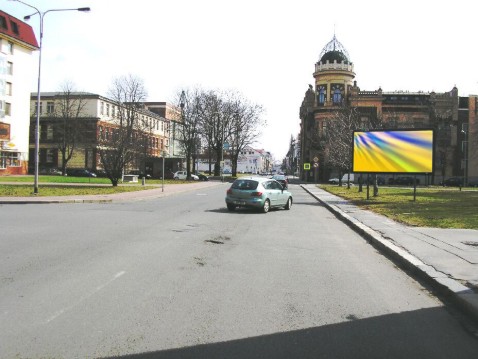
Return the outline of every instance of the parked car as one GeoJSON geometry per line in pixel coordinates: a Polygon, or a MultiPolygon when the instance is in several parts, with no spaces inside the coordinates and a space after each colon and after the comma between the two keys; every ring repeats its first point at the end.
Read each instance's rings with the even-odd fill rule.
{"type": "Polygon", "coordinates": [[[468,186],[471,187],[478,187],[478,180],[470,180],[472,181],[468,181],[468,186]]]}
{"type": "Polygon", "coordinates": [[[79,177],[97,177],[97,175],[93,172],[83,168],[70,168],[66,170],[68,176],[79,177]]]}
{"type": "MultiPolygon", "coordinates": [[[[389,177],[388,184],[393,185],[413,185],[414,183],[415,178],[411,176],[398,176],[400,177],[392,178],[394,177],[390,178],[389,177]]],[[[417,177],[415,183],[416,185],[420,184],[420,181],[417,177]]]]}
{"type": "MultiPolygon", "coordinates": [[[[176,180],[186,180],[187,178],[187,171],[177,171],[176,173],[175,171],[173,178],[176,180]]],[[[196,175],[192,173],[191,174],[191,179],[194,180],[199,180],[199,177],[196,175]]]]}
{"type": "Polygon", "coordinates": [[[263,213],[267,213],[272,208],[283,208],[287,210],[291,208],[293,201],[292,194],[288,191],[276,180],[260,177],[253,177],[249,178],[240,178],[235,180],[227,191],[225,201],[229,211],[233,211],[238,207],[243,207],[257,209],[261,210],[263,213]]]}
{"type": "Polygon", "coordinates": [[[271,178],[274,179],[280,183],[281,183],[285,190],[286,189],[288,188],[288,178],[284,175],[275,175],[271,178]]]}
{"type": "Polygon", "coordinates": [[[198,176],[199,180],[202,181],[208,181],[209,178],[205,175],[201,173],[197,172],[196,171],[195,175],[198,176]]]}
{"type": "Polygon", "coordinates": [[[440,184],[444,186],[463,186],[463,179],[460,177],[451,177],[441,182],[440,184]]]}
{"type": "MultiPolygon", "coordinates": [[[[384,185],[385,183],[385,178],[381,176],[377,176],[377,185],[384,185]]],[[[374,179],[373,175],[369,175],[368,178],[369,185],[373,185],[374,183],[374,179]]],[[[367,185],[367,175],[365,174],[362,175],[363,184],[367,185]]]]}
{"type": "MultiPolygon", "coordinates": [[[[344,174],[342,177],[342,183],[347,183],[347,181],[350,181],[350,183],[353,183],[355,178],[353,173],[349,173],[351,174],[344,174]]],[[[331,184],[339,184],[339,178],[331,178],[327,181],[331,184]]]]}
{"type": "Polygon", "coordinates": [[[39,174],[46,175],[62,175],[62,171],[60,169],[56,168],[42,168],[39,170],[39,174]]]}
{"type": "Polygon", "coordinates": [[[143,172],[139,170],[133,170],[128,173],[128,174],[135,175],[137,175],[139,179],[140,179],[144,178],[149,179],[153,177],[149,174],[146,174],[143,172]]]}

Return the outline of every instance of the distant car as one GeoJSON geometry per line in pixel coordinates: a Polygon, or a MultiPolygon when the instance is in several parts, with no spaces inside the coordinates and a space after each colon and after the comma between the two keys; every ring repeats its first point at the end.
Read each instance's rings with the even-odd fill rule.
{"type": "Polygon", "coordinates": [[[463,179],[460,177],[451,177],[447,179],[446,180],[441,182],[442,185],[447,186],[463,186],[463,179]]]}
{"type": "Polygon", "coordinates": [[[128,174],[135,175],[137,175],[139,179],[140,179],[144,178],[149,179],[153,177],[149,174],[146,174],[143,172],[139,170],[133,170],[128,173],[128,174]]]}
{"type": "MultiPolygon", "coordinates": [[[[354,178],[355,178],[353,173],[349,173],[351,174],[344,174],[342,177],[342,183],[347,183],[349,180],[351,184],[352,183],[354,182],[354,178]]],[[[339,178],[337,178],[333,177],[335,178],[331,178],[327,181],[331,184],[339,184],[339,178]]]]}
{"type": "Polygon", "coordinates": [[[43,168],[39,170],[39,174],[46,175],[62,175],[62,171],[60,169],[56,168],[43,168]]]}
{"type": "MultiPolygon", "coordinates": [[[[187,171],[177,171],[176,173],[175,171],[173,178],[176,180],[186,180],[187,178],[187,171]]],[[[196,175],[191,173],[191,179],[194,180],[199,180],[199,177],[196,175]]]]}
{"type": "Polygon", "coordinates": [[[478,180],[470,180],[472,181],[468,181],[468,186],[471,187],[478,187],[478,180]]]}
{"type": "Polygon", "coordinates": [[[238,207],[243,207],[257,209],[261,210],[263,213],[267,213],[272,208],[283,208],[287,210],[291,208],[293,201],[292,195],[289,191],[285,190],[281,184],[277,180],[260,177],[243,178],[243,177],[235,180],[227,191],[225,201],[229,211],[233,211],[238,207]]]}
{"type": "Polygon", "coordinates": [[[69,168],[71,169],[67,169],[67,174],[68,176],[79,177],[97,177],[97,175],[93,172],[83,168],[69,168]]]}
{"type": "Polygon", "coordinates": [[[416,185],[420,184],[420,181],[417,177],[416,181],[415,178],[411,176],[398,176],[400,177],[393,178],[389,178],[388,183],[388,184],[395,185],[413,185],[414,183],[414,181],[416,185]]]}
{"type": "Polygon", "coordinates": [[[232,173],[230,169],[224,169],[223,172],[223,174],[231,174],[232,173]]]}
{"type": "Polygon", "coordinates": [[[205,175],[201,173],[197,172],[196,171],[195,175],[198,176],[199,180],[202,181],[207,181],[210,179],[205,175]]]}
{"type": "Polygon", "coordinates": [[[284,175],[278,175],[280,174],[272,176],[272,180],[273,179],[277,181],[282,184],[282,185],[286,190],[288,187],[288,178],[284,175]]]}

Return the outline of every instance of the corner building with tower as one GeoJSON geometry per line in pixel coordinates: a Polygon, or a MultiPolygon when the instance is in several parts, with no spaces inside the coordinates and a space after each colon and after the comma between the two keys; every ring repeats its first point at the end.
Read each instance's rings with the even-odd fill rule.
{"type": "MultiPolygon", "coordinates": [[[[361,90],[355,79],[354,66],[347,51],[334,35],[333,39],[325,46],[321,52],[313,74],[315,81],[314,85],[309,85],[300,108],[300,175],[302,180],[309,182],[326,182],[331,177],[347,170],[334,167],[328,157],[328,149],[324,139],[330,126],[334,126],[337,112],[346,107],[355,109],[363,123],[380,122],[383,128],[389,129],[412,128],[432,128],[435,133],[434,164],[434,173],[419,179],[421,184],[438,184],[449,177],[460,177],[465,185],[478,182],[478,158],[477,95],[472,95],[465,97],[460,96],[456,87],[443,93],[398,91],[388,92],[381,89],[369,91],[361,90]],[[304,164],[313,163],[315,158],[319,164],[309,170],[304,170],[304,164]]],[[[352,141],[352,132],[349,139],[352,141]]]]}

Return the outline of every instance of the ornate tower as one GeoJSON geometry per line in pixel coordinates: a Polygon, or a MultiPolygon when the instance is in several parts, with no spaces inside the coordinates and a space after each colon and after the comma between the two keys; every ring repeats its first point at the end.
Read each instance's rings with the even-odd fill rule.
{"type": "Polygon", "coordinates": [[[315,79],[315,91],[316,95],[315,104],[318,107],[327,107],[337,105],[341,105],[346,98],[350,88],[353,86],[353,80],[355,76],[353,69],[353,65],[347,52],[343,45],[339,42],[334,34],[333,39],[324,47],[319,56],[319,60],[315,65],[315,71],[313,75],[315,79]]]}

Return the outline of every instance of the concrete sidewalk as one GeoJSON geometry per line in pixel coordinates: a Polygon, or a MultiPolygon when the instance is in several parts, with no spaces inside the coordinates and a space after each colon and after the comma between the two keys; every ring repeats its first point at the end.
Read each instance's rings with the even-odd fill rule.
{"type": "Polygon", "coordinates": [[[478,230],[428,228],[407,226],[393,221],[384,216],[360,208],[341,198],[319,188],[314,184],[303,184],[302,187],[324,205],[339,218],[367,239],[383,253],[428,281],[433,287],[446,295],[456,303],[469,315],[478,321],[478,230]]]}

